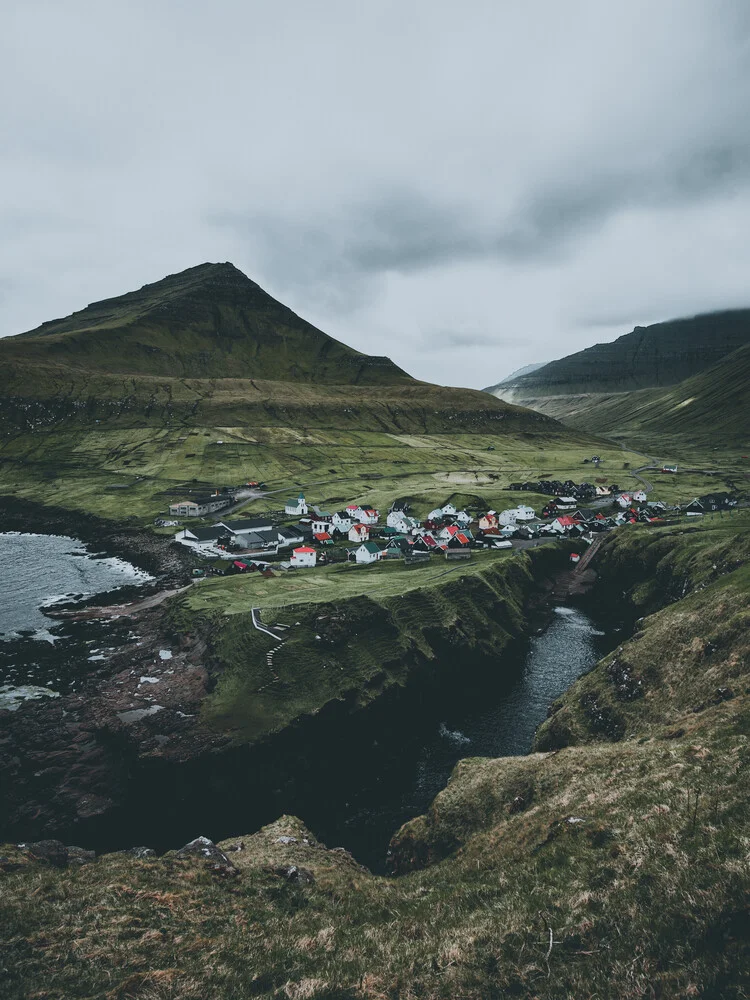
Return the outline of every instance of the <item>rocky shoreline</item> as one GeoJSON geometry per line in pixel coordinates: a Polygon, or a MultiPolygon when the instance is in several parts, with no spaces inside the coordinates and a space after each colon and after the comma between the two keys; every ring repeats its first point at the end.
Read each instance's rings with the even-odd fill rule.
{"type": "Polygon", "coordinates": [[[81,541],[93,552],[105,552],[109,556],[116,556],[153,575],[156,579],[153,586],[158,589],[183,585],[190,579],[192,568],[199,563],[187,547],[175,544],[171,538],[160,536],[140,527],[123,522],[112,522],[83,512],[57,507],[52,507],[7,495],[0,495],[0,523],[4,532],[21,532],[70,536],[81,541]]]}
{"type": "MultiPolygon", "coordinates": [[[[149,828],[158,828],[151,842],[163,850],[180,840],[201,815],[212,815],[220,832],[237,827],[232,815],[244,812],[243,823],[258,826],[304,800],[311,811],[322,812],[310,791],[324,774],[337,774],[337,782],[358,781],[363,773],[387,771],[409,740],[418,740],[420,716],[432,718],[442,700],[453,698],[459,688],[507,682],[520,668],[512,643],[521,640],[525,631],[508,616],[510,610],[487,589],[487,614],[501,617],[474,639],[452,628],[430,631],[431,656],[426,657],[414,647],[403,662],[383,662],[383,677],[402,677],[360,707],[349,695],[321,705],[317,711],[253,743],[238,742],[234,733],[209,725],[201,709],[222,674],[223,665],[213,647],[210,629],[178,627],[169,604],[148,607],[110,622],[77,622],[74,627],[85,629],[127,629],[122,646],[109,650],[95,665],[90,663],[82,684],[62,697],[24,704],[22,711],[4,713],[0,738],[0,767],[5,777],[0,795],[1,839],[23,840],[56,837],[98,850],[124,848],[143,841],[149,828]],[[236,803],[239,791],[245,804],[236,803]]],[[[530,576],[517,580],[529,616],[539,617],[552,586],[530,576]]]]}

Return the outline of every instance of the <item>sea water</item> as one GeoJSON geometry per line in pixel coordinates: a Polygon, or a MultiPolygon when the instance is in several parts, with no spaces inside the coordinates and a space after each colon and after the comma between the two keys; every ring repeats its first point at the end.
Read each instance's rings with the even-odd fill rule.
{"type": "MultiPolygon", "coordinates": [[[[81,599],[127,586],[142,585],[152,580],[151,576],[119,558],[91,555],[80,541],[66,536],[12,532],[0,534],[0,708],[16,709],[23,700],[44,697],[55,697],[58,693],[55,674],[64,672],[63,662],[71,651],[65,628],[44,615],[44,608],[57,601],[81,599]],[[39,648],[38,644],[60,644],[59,655],[48,649],[39,648]]],[[[106,655],[89,650],[89,660],[106,655]]]]}

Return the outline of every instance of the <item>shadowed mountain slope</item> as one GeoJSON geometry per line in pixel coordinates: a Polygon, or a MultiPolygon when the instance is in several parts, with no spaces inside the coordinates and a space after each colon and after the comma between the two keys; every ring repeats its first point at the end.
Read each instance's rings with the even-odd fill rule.
{"type": "Polygon", "coordinates": [[[744,446],[750,441],[750,344],[746,344],[706,370],[670,388],[655,388],[623,393],[609,393],[540,397],[535,403],[548,414],[557,417],[574,427],[645,446],[683,442],[717,448],[744,446]]]}
{"type": "Polygon", "coordinates": [[[674,385],[707,369],[727,355],[750,341],[750,309],[711,313],[657,324],[647,327],[640,327],[610,343],[600,344],[552,362],[532,372],[501,383],[486,390],[507,400],[521,404],[547,396],[588,393],[610,393],[674,385]]]}

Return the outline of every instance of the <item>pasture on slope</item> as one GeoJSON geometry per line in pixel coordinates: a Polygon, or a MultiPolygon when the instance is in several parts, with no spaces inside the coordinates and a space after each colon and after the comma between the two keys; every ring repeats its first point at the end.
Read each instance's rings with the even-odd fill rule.
{"type": "Polygon", "coordinates": [[[635,469],[645,459],[592,438],[551,425],[536,433],[476,434],[462,432],[420,435],[349,429],[343,423],[340,429],[309,429],[284,426],[243,427],[92,427],[67,426],[5,439],[0,446],[3,492],[64,508],[77,509],[116,520],[131,518],[145,524],[166,511],[169,503],[189,490],[199,491],[257,480],[266,483],[270,496],[250,503],[248,511],[279,510],[287,494],[304,489],[310,501],[332,509],[350,501],[368,501],[385,511],[396,497],[413,497],[422,514],[454,493],[478,495],[491,506],[508,506],[514,499],[502,490],[512,481],[541,478],[591,480],[594,476],[628,486],[636,483],[623,463],[635,469]],[[594,451],[604,459],[600,471],[581,462],[594,451]]]}

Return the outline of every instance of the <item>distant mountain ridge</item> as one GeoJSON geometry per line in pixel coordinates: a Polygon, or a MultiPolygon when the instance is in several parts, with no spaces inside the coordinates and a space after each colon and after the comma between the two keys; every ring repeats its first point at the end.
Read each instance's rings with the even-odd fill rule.
{"type": "Polygon", "coordinates": [[[640,445],[657,450],[684,445],[720,450],[747,447],[750,442],[750,342],[726,356],[706,370],[674,386],[636,390],[631,392],[566,395],[538,398],[539,410],[585,432],[601,434],[624,443],[640,445]]]}
{"type": "Polygon", "coordinates": [[[625,391],[674,385],[705,370],[750,341],[750,308],[711,313],[640,327],[610,343],[596,345],[545,365],[535,371],[502,382],[488,390],[502,398],[521,404],[547,396],[625,391]]]}
{"type": "Polygon", "coordinates": [[[251,378],[336,384],[407,384],[416,381],[387,358],[365,355],[323,333],[275,299],[230,263],[205,263],[120,296],[93,303],[68,317],[47,322],[34,330],[0,341],[0,359],[7,363],[19,359],[59,362],[92,371],[132,375],[162,375],[193,378],[251,378]]]}
{"type": "Polygon", "coordinates": [[[532,373],[545,366],[547,362],[528,364],[512,372],[498,383],[492,386],[487,387],[481,390],[492,394],[496,388],[511,382],[524,375],[532,373]]]}

